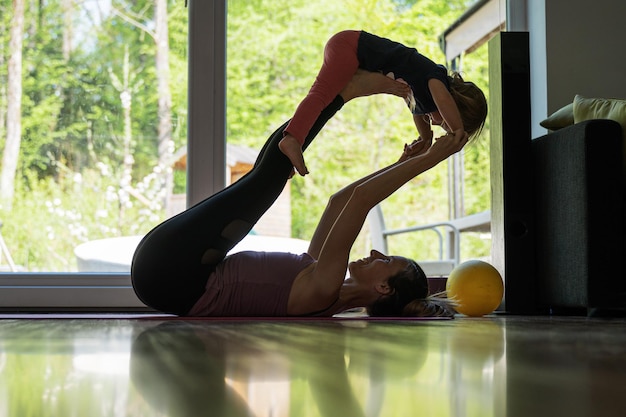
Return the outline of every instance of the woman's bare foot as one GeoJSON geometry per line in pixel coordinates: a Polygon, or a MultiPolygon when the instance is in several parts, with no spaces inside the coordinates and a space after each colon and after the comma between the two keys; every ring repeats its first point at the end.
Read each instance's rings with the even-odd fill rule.
{"type": "Polygon", "coordinates": [[[278,143],[279,148],[290,160],[294,167],[302,177],[309,173],[304,161],[301,144],[296,140],[296,138],[288,134],[278,143]]]}
{"type": "Polygon", "coordinates": [[[405,82],[397,81],[392,78],[381,73],[367,71],[359,69],[354,75],[348,84],[340,93],[341,97],[347,102],[353,98],[367,96],[377,94],[389,94],[404,98],[407,98],[411,92],[410,87],[405,82]]]}

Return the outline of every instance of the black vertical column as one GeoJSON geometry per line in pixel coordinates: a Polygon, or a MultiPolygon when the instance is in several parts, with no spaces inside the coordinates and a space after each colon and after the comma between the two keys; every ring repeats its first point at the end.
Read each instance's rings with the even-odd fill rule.
{"type": "Polygon", "coordinates": [[[490,148],[492,199],[492,262],[503,276],[505,283],[504,311],[515,314],[530,313],[535,310],[535,272],[533,196],[533,177],[531,143],[529,36],[527,32],[502,32],[489,41],[488,50],[489,54],[490,126],[491,137],[490,148]]]}

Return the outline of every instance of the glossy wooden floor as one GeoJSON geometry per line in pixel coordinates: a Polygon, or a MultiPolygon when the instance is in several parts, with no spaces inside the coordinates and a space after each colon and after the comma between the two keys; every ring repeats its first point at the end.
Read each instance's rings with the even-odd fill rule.
{"type": "Polygon", "coordinates": [[[7,316],[0,320],[0,417],[96,416],[295,416],[347,417],[356,416],[475,416],[479,417],[502,416],[626,416],[626,320],[535,317],[498,317],[474,319],[460,317],[453,320],[381,322],[353,320],[345,321],[192,321],[122,318],[17,319],[7,316]]]}

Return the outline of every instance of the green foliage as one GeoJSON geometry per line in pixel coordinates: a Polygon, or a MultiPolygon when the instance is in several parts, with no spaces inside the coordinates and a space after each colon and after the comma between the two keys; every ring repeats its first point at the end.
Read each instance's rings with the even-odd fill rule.
{"type": "Polygon", "coordinates": [[[158,223],[163,216],[162,200],[163,186],[159,181],[159,176],[154,173],[145,177],[136,187],[151,205],[132,198],[110,171],[106,164],[99,163],[95,167],[76,173],[66,168],[55,178],[49,177],[40,179],[31,173],[20,185],[16,191],[16,198],[20,209],[10,211],[0,210],[0,218],[4,219],[2,232],[8,241],[13,257],[18,264],[27,270],[36,272],[59,271],[75,271],[77,267],[73,249],[87,241],[111,237],[140,235],[158,223]]]}
{"type": "MultiPolygon", "coordinates": [[[[114,14],[101,14],[97,6],[81,10],[76,2],[72,27],[65,27],[60,2],[41,2],[34,8],[26,7],[26,38],[23,58],[22,139],[14,205],[15,209],[0,208],[4,226],[3,233],[16,262],[31,271],[76,271],[73,249],[87,240],[124,235],[144,234],[164,217],[163,175],[156,165],[158,119],[154,39],[143,30],[114,14]],[[121,93],[114,81],[124,79],[124,52],[129,50],[129,84],[131,88],[130,145],[133,155],[131,179],[126,178],[123,143],[125,131],[121,93]],[[62,31],[72,28],[73,47],[69,56],[63,56],[62,31]]],[[[186,135],[186,95],[186,9],[172,0],[169,21],[172,36],[170,58],[172,70],[171,87],[175,101],[172,106],[174,147],[184,146],[186,135]]],[[[112,5],[150,29],[153,9],[153,0],[127,2],[119,0],[112,5]]],[[[0,63],[6,63],[8,37],[1,31],[0,63]]],[[[0,115],[6,108],[6,93],[0,93],[0,115]]],[[[11,14],[10,5],[1,4],[4,25],[4,16],[11,14]]],[[[6,80],[6,65],[0,65],[0,79],[6,80]]]]}

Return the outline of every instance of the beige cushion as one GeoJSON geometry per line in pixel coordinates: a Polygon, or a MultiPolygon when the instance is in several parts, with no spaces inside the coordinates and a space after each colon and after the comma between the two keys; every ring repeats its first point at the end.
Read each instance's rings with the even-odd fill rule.
{"type": "Polygon", "coordinates": [[[557,130],[574,124],[573,103],[570,103],[555,112],[546,119],[540,122],[540,125],[545,128],[551,130],[557,130]]]}
{"type": "Polygon", "coordinates": [[[576,123],[587,120],[596,119],[607,119],[616,121],[621,125],[624,138],[626,139],[626,100],[618,99],[586,98],[580,95],[576,95],[573,103],[574,121],[576,123]]]}

